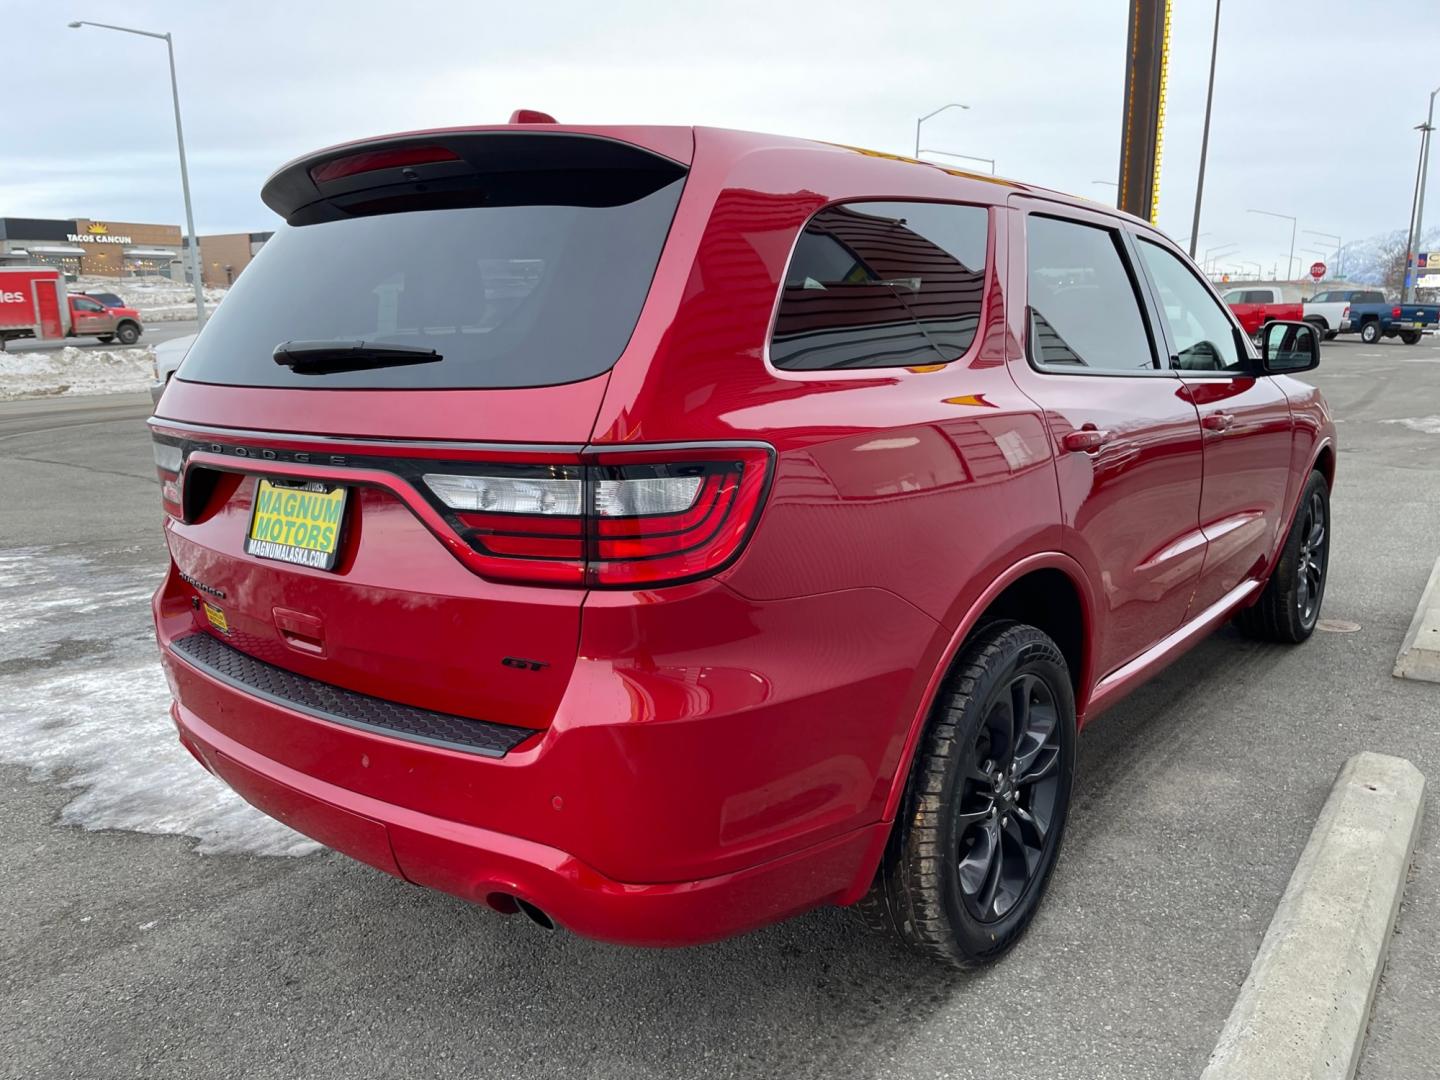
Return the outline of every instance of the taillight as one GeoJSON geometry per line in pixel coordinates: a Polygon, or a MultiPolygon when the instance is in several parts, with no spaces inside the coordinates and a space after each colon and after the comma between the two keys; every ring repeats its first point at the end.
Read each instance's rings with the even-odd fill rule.
{"type": "Polygon", "coordinates": [[[178,519],[182,517],[182,510],[178,479],[183,460],[183,452],[181,446],[156,439],[152,441],[153,455],[161,490],[162,504],[165,511],[170,516],[178,519]]]}
{"type": "Polygon", "coordinates": [[[583,455],[584,464],[540,466],[474,466],[472,470],[423,473],[421,482],[457,521],[462,536],[483,558],[481,573],[510,580],[606,587],[641,587],[689,580],[719,571],[737,555],[755,524],[768,477],[769,451],[755,447],[716,447],[682,451],[603,452],[583,455]]]}
{"type": "Polygon", "coordinates": [[[1402,310],[1400,306],[1394,306],[1391,312],[1392,318],[1400,318],[1402,310]]]}
{"type": "Polygon", "coordinates": [[[1343,310],[1342,315],[1342,319],[1347,319],[1350,317],[1351,309],[1350,305],[1346,304],[1343,310]]]}

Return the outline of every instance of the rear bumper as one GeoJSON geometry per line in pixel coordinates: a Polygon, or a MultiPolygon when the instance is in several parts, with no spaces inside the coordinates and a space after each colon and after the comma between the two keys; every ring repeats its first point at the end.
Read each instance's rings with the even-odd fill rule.
{"type": "Polygon", "coordinates": [[[258,809],[343,853],[405,880],[506,910],[506,898],[519,897],[539,907],[559,925],[587,937],[629,945],[668,946],[697,944],[739,934],[829,902],[851,902],[856,879],[876,863],[889,830],[882,822],[851,831],[782,858],[718,876],[680,882],[641,884],[614,881],[563,850],[525,839],[420,813],[324,782],[276,762],[231,739],[177,702],[171,709],[182,742],[209,769],[258,809]]]}

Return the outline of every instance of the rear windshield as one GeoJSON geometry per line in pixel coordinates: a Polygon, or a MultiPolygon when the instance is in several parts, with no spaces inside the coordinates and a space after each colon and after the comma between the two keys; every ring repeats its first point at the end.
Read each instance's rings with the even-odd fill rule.
{"type": "Polygon", "coordinates": [[[178,375],[186,380],[231,385],[306,388],[492,388],[555,385],[600,375],[615,364],[635,327],[679,198],[684,179],[641,180],[634,191],[598,200],[588,184],[577,183],[573,199],[557,196],[552,176],[544,185],[546,204],[420,209],[281,227],[245,270],[191,348],[178,375]],[[337,340],[435,350],[440,361],[346,371],[293,370],[274,361],[279,343],[337,340]]]}

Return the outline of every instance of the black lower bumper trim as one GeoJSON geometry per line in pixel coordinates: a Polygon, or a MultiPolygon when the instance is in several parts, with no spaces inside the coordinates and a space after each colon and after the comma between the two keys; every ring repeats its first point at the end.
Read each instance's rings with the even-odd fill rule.
{"type": "Polygon", "coordinates": [[[501,757],[537,732],[531,729],[437,712],[371,696],[299,675],[241,652],[208,633],[196,632],[170,642],[170,650],[187,664],[232,687],[266,701],[320,719],[393,737],[491,757],[501,757]]]}

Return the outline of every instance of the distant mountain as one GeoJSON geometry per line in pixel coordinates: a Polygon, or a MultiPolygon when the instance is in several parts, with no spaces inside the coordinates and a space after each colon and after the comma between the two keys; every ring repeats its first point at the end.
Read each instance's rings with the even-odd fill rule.
{"type": "MultiPolygon", "coordinates": [[[[1365,239],[1344,244],[1341,250],[1342,259],[1329,263],[1332,273],[1339,269],[1344,280],[1358,284],[1384,285],[1386,266],[1393,252],[1404,247],[1406,236],[1404,229],[1375,235],[1365,239]]],[[[1418,251],[1440,251],[1440,226],[1432,226],[1424,230],[1418,251]]]]}

